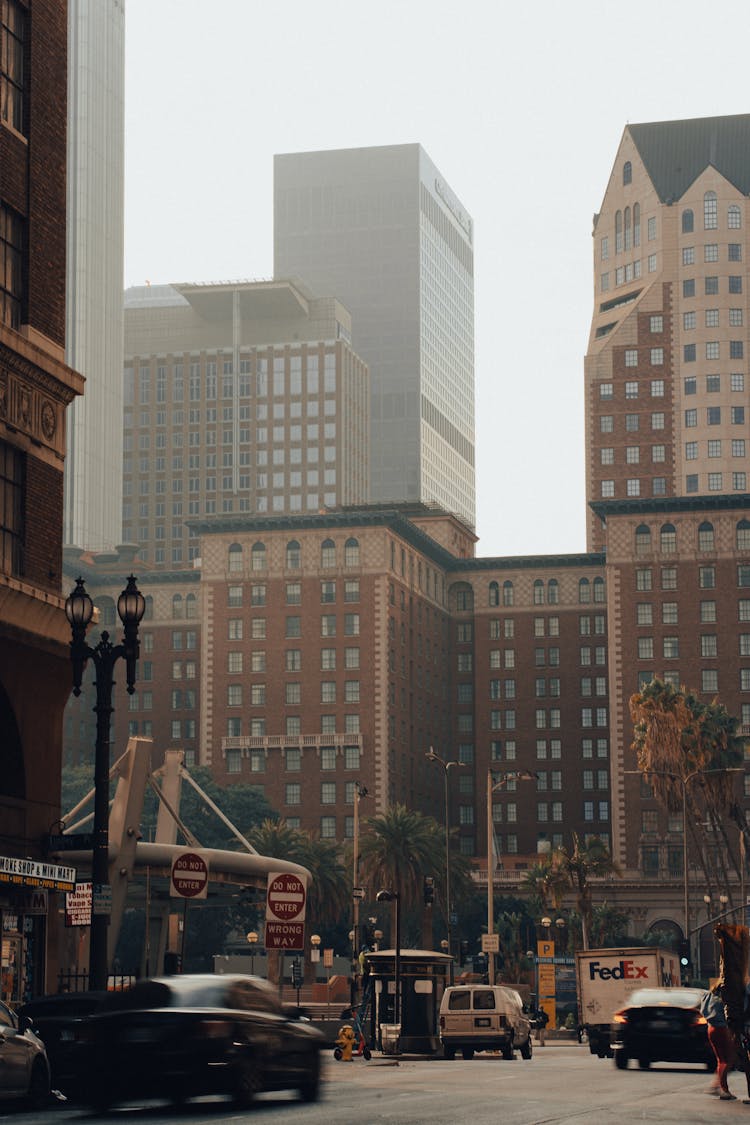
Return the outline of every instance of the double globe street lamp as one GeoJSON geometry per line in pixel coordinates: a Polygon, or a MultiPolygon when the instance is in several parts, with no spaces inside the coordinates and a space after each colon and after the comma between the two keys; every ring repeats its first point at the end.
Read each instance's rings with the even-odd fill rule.
{"type": "Polygon", "coordinates": [[[86,642],[86,633],[94,614],[94,605],[80,576],[65,603],[65,613],[73,634],[70,645],[73,673],[73,693],[77,698],[81,693],[83,674],[88,660],[92,660],[96,671],[96,704],[93,709],[97,716],[94,779],[94,807],[92,873],[93,884],[89,966],[89,990],[106,990],[108,980],[107,942],[109,917],[102,900],[109,883],[109,803],[110,731],[114,667],[118,659],[123,658],[126,663],[127,692],[131,695],[135,691],[136,663],[139,655],[138,626],[145,613],[145,599],[136,586],[135,577],[131,574],[117,602],[117,610],[123,626],[124,635],[122,644],[112,644],[108,631],[104,630],[98,643],[93,648],[86,642]]]}

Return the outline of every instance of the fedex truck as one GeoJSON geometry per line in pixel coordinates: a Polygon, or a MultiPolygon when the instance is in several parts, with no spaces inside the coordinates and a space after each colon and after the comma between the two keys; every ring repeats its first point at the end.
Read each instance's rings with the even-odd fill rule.
{"type": "Polygon", "coordinates": [[[590,1052],[601,1058],[612,1055],[610,1030],[613,1014],[625,1005],[631,993],[639,988],[656,987],[677,987],[681,984],[679,954],[653,947],[599,949],[580,951],[575,954],[579,1020],[587,1033],[590,1052]]]}

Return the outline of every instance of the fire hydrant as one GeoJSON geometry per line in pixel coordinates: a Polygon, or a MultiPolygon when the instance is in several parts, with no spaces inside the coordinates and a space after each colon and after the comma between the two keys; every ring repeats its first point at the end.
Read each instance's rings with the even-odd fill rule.
{"type": "Polygon", "coordinates": [[[337,1052],[337,1056],[343,1061],[351,1061],[355,1042],[355,1033],[353,1027],[348,1024],[344,1024],[339,1030],[336,1045],[340,1051],[340,1056],[337,1052]]]}

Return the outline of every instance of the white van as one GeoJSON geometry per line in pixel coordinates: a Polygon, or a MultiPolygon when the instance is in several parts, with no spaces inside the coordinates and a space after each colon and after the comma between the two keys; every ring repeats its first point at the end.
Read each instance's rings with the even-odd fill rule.
{"type": "Polygon", "coordinates": [[[507,986],[469,984],[445,988],[440,1007],[440,1038],[445,1059],[454,1059],[457,1050],[461,1050],[464,1059],[471,1059],[475,1051],[500,1049],[505,1059],[512,1059],[516,1048],[520,1050],[522,1058],[529,1060],[532,1056],[531,1023],[524,1014],[522,999],[517,991],[507,986]]]}

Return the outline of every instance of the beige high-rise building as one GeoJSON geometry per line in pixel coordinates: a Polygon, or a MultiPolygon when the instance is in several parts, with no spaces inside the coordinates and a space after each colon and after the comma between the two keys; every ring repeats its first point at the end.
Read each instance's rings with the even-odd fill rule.
{"type": "MultiPolygon", "coordinates": [[[[750,114],[727,117],[630,125],[625,128],[602,205],[594,220],[595,304],[586,363],[587,427],[587,496],[590,501],[633,500],[744,494],[748,491],[748,457],[747,282],[750,114]]],[[[591,550],[604,544],[600,520],[589,512],[588,543],[591,550]]]]}
{"type": "Polygon", "coordinates": [[[123,540],[139,544],[140,563],[167,569],[190,567],[199,554],[199,540],[188,521],[209,516],[315,513],[368,499],[369,395],[367,368],[350,347],[351,321],[348,311],[333,298],[315,296],[299,282],[279,281],[147,286],[128,289],[125,300],[125,392],[123,476],[123,540]]]}

